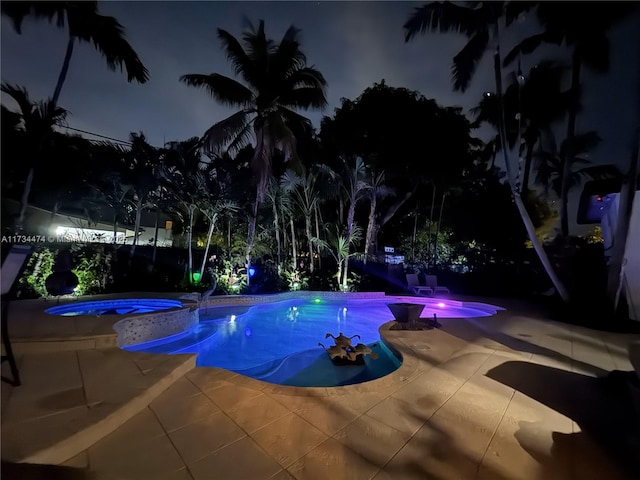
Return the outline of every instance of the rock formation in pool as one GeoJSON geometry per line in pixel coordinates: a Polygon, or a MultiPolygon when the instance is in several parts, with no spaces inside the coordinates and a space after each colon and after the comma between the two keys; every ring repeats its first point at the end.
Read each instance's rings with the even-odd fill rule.
{"type": "Polygon", "coordinates": [[[364,358],[367,354],[374,360],[378,358],[378,354],[372,351],[370,347],[364,344],[359,343],[353,348],[351,340],[356,337],[360,340],[360,335],[354,335],[350,337],[345,337],[341,331],[337,337],[330,333],[326,334],[325,339],[330,337],[334,339],[335,344],[327,349],[322,343],[318,343],[329,355],[333,363],[338,366],[347,365],[364,365],[364,358]]]}

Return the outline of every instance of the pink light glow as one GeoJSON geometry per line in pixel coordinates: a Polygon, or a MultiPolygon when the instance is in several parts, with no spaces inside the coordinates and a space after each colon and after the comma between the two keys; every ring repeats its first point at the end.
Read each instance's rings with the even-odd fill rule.
{"type": "Polygon", "coordinates": [[[445,307],[445,303],[441,302],[440,301],[437,305],[440,307],[445,307]]]}

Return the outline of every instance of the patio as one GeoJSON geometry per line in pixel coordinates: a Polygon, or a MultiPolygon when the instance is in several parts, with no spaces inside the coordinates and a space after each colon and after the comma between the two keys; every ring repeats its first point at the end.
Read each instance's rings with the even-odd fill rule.
{"type": "Polygon", "coordinates": [[[272,385],[219,369],[196,368],[193,355],[167,356],[127,352],[114,347],[114,334],[102,325],[56,324],[61,318],[41,316],[24,302],[12,303],[10,323],[23,385],[15,388],[2,383],[2,453],[4,478],[188,479],[426,479],[550,479],[629,478],[628,472],[638,468],[639,428],[632,422],[639,417],[625,391],[611,391],[600,378],[612,370],[631,370],[626,346],[639,335],[607,333],[550,321],[528,303],[474,298],[508,308],[491,318],[444,320],[442,329],[422,331],[389,330],[390,322],[382,328],[383,337],[404,355],[402,368],[380,380],[347,387],[307,389],[272,385]]]}

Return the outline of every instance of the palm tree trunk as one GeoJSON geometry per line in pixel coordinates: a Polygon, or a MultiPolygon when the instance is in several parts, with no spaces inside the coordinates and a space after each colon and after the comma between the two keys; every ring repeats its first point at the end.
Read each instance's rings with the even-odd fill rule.
{"type": "Polygon", "coordinates": [[[272,205],[273,212],[274,218],[273,222],[275,231],[276,244],[277,250],[277,269],[279,275],[282,269],[281,262],[281,249],[280,230],[278,214],[276,202],[274,201],[272,205]]]}
{"type": "MultiPolygon", "coordinates": [[[[432,233],[431,235],[433,220],[434,210],[436,194],[436,187],[434,183],[433,185],[432,200],[431,205],[429,221],[428,230],[428,239],[427,252],[432,253],[432,233]]],[[[427,257],[427,266],[430,259],[427,257]]]]}
{"type": "Polygon", "coordinates": [[[417,232],[418,207],[416,204],[416,209],[414,212],[414,225],[412,238],[411,249],[411,255],[412,263],[415,263],[415,244],[417,232]]]}
{"type": "Polygon", "coordinates": [[[577,101],[580,77],[581,62],[579,56],[574,50],[572,58],[571,102],[568,118],[566,141],[567,148],[565,152],[562,161],[561,199],[561,232],[564,239],[569,236],[568,195],[571,173],[571,169],[574,153],[574,146],[575,128],[577,112],[577,101]]]}
{"type": "Polygon", "coordinates": [[[153,270],[155,267],[157,249],[157,245],[159,230],[159,213],[160,213],[158,209],[156,209],[156,214],[154,230],[154,240],[152,258],[151,266],[153,270]]]}
{"type": "Polygon", "coordinates": [[[192,242],[193,219],[196,206],[192,204],[188,206],[189,210],[189,228],[187,237],[188,247],[188,258],[187,271],[189,284],[191,284],[193,280],[192,274],[193,270],[193,265],[192,242]]]}
{"type": "Polygon", "coordinates": [[[258,190],[256,194],[256,198],[253,205],[252,213],[249,225],[248,232],[247,244],[246,257],[247,281],[247,287],[250,283],[249,269],[251,265],[251,255],[254,241],[257,218],[258,204],[259,200],[258,200],[260,191],[258,186],[258,190]]]}
{"type": "Polygon", "coordinates": [[[74,47],[75,40],[74,36],[70,35],[67,46],[63,63],[54,92],[51,102],[55,105],[57,105],[61,90],[66,78],[68,71],[74,47]]]}
{"type": "MultiPolygon", "coordinates": [[[[314,209],[315,214],[315,218],[316,238],[320,239],[319,218],[319,209],[317,203],[314,209]]],[[[322,265],[320,251],[318,251],[318,269],[322,271],[322,265]]]]}
{"type": "Polygon", "coordinates": [[[293,269],[296,270],[297,268],[297,252],[296,245],[295,230],[294,226],[293,217],[290,217],[291,240],[292,250],[292,261],[293,269]]]}
{"type": "Polygon", "coordinates": [[[115,245],[117,242],[117,229],[118,217],[117,212],[115,215],[114,213],[113,228],[113,244],[115,245]]]}
{"type": "Polygon", "coordinates": [[[346,243],[346,255],[344,259],[342,275],[342,285],[343,291],[347,291],[348,285],[349,250],[350,250],[351,238],[352,233],[353,229],[353,225],[355,216],[356,198],[355,192],[354,193],[351,200],[348,211],[347,220],[346,243]]]}
{"type": "Polygon", "coordinates": [[[532,164],[533,156],[533,149],[536,142],[529,142],[528,140],[527,145],[527,154],[526,152],[524,171],[522,179],[521,192],[526,202],[528,193],[529,187],[528,189],[531,168],[532,164]]]}
{"type": "Polygon", "coordinates": [[[210,224],[208,232],[207,241],[206,245],[203,259],[200,270],[200,279],[202,279],[204,275],[204,272],[208,256],[208,252],[210,247],[211,239],[214,230],[217,217],[217,214],[214,214],[210,219],[210,224]]]}
{"type": "Polygon", "coordinates": [[[23,233],[27,206],[28,206],[28,200],[33,181],[34,173],[34,169],[35,168],[31,167],[26,178],[21,200],[20,210],[18,218],[15,225],[15,229],[17,234],[23,233]]]}
{"type": "Polygon", "coordinates": [[[309,215],[305,215],[305,233],[307,237],[308,244],[309,260],[309,265],[310,271],[312,274],[314,270],[313,251],[313,246],[311,238],[312,238],[311,229],[311,218],[309,215]]]}
{"type": "Polygon", "coordinates": [[[288,252],[289,244],[289,238],[287,232],[287,224],[286,217],[284,211],[283,212],[283,216],[282,220],[281,231],[283,235],[282,241],[282,247],[283,251],[288,252]]]}
{"type": "Polygon", "coordinates": [[[55,218],[59,209],[61,201],[60,199],[60,195],[58,193],[52,209],[48,226],[47,231],[48,234],[51,234],[53,225],[55,221],[55,218]]]}
{"type": "Polygon", "coordinates": [[[138,240],[141,220],[142,207],[142,203],[141,199],[139,199],[136,204],[135,230],[134,231],[133,245],[134,247],[138,244],[138,240]]]}
{"type": "Polygon", "coordinates": [[[565,303],[569,302],[569,294],[566,288],[557,275],[550,260],[537,236],[536,237],[535,228],[525,207],[521,197],[513,188],[513,181],[509,156],[507,148],[505,115],[502,90],[501,61],[498,23],[494,24],[494,38],[496,42],[494,52],[494,76],[498,101],[500,107],[499,124],[499,134],[505,167],[513,198],[533,247],[545,271],[549,277],[559,295],[565,303]]]}
{"type": "Polygon", "coordinates": [[[370,206],[366,236],[364,254],[364,264],[366,265],[367,261],[367,257],[370,249],[373,242],[373,238],[375,234],[375,213],[377,202],[377,196],[375,190],[372,192],[372,196],[370,206]]]}
{"type": "Polygon", "coordinates": [[[447,194],[447,192],[445,192],[442,197],[442,201],[440,210],[439,215],[439,219],[436,228],[436,233],[434,241],[433,260],[433,268],[436,269],[437,267],[437,259],[438,255],[437,251],[438,241],[439,232],[442,218],[444,205],[447,194]]]}

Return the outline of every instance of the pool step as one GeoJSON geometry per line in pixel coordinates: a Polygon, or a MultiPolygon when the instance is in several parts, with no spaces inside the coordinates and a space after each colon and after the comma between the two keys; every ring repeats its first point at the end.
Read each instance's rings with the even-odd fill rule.
{"type": "Polygon", "coordinates": [[[183,333],[143,343],[122,347],[128,351],[162,354],[193,353],[197,353],[198,349],[198,345],[210,338],[216,333],[218,328],[216,324],[211,322],[199,324],[183,333]]]}

